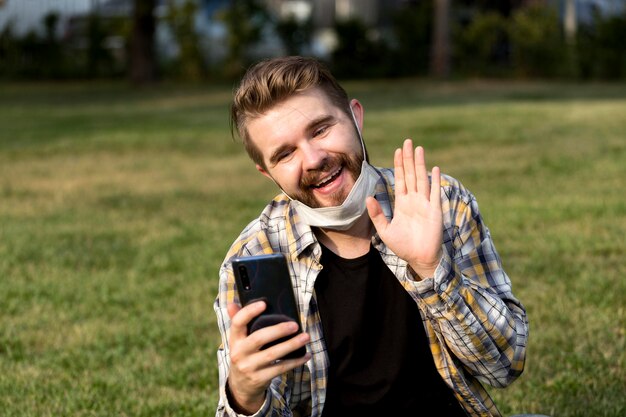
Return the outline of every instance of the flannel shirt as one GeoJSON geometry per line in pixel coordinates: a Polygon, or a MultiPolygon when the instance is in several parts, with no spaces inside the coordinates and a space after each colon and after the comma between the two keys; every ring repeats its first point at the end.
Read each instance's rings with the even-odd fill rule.
{"type": "MultiPolygon", "coordinates": [[[[525,308],[512,294],[511,283],[503,269],[489,232],[482,220],[475,197],[454,178],[442,175],[441,194],[444,224],[443,257],[433,277],[416,282],[407,263],[391,252],[376,234],[372,238],[373,245],[380,253],[383,260],[418,306],[438,372],[470,416],[501,416],[481,382],[497,387],[505,387],[523,372],[528,330],[525,308]]],[[[286,255],[303,328],[311,336],[307,348],[313,357],[304,365],[273,379],[266,393],[265,403],[254,416],[321,416],[325,400],[329,363],[314,288],[315,280],[320,270],[321,248],[311,228],[301,221],[285,195],[281,194],[272,200],[257,219],[250,223],[231,247],[220,270],[219,293],[214,305],[222,340],[217,352],[220,384],[220,397],[216,416],[238,416],[229,405],[225,387],[229,371],[229,348],[227,335],[230,324],[226,303],[239,302],[230,259],[237,256],[247,256],[280,252],[286,255]]],[[[394,195],[394,175],[391,169],[377,168],[381,176],[376,185],[375,196],[389,221],[393,217],[394,195]]]]}

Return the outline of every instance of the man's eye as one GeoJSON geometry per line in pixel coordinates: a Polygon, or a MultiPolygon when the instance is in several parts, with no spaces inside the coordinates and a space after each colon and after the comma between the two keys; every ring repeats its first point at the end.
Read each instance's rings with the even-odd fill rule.
{"type": "Polygon", "coordinates": [[[276,159],[278,161],[282,161],[286,159],[293,154],[292,153],[291,151],[286,151],[281,153],[280,153],[276,159]]]}
{"type": "Polygon", "coordinates": [[[327,125],[314,131],[313,136],[314,137],[324,134],[328,129],[327,125]]]}

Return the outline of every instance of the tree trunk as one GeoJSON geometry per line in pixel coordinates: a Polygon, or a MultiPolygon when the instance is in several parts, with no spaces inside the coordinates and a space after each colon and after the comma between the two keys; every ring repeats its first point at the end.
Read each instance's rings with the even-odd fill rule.
{"type": "Polygon", "coordinates": [[[431,54],[431,74],[436,77],[444,78],[449,76],[450,72],[450,0],[434,0],[433,31],[431,54]]]}
{"type": "Polygon", "coordinates": [[[566,0],[565,9],[564,26],[564,30],[567,42],[570,44],[574,44],[576,39],[577,25],[576,0],[566,0]]]}
{"type": "Polygon", "coordinates": [[[154,81],[156,77],[156,68],[155,59],[154,38],[156,22],[154,14],[154,10],[156,5],[156,0],[134,0],[134,4],[132,30],[130,44],[130,69],[129,73],[130,79],[133,83],[139,85],[149,83],[154,81]]]}

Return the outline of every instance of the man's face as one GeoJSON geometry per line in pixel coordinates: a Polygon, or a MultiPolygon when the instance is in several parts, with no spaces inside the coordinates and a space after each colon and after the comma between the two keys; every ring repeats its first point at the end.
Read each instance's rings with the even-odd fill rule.
{"type": "MultiPolygon", "coordinates": [[[[327,207],[339,205],[345,200],[359,175],[363,158],[361,144],[352,118],[333,104],[320,89],[315,88],[294,96],[278,104],[262,115],[251,120],[247,126],[250,138],[262,153],[265,168],[257,165],[258,170],[273,180],[292,198],[298,200],[311,207],[327,207]]],[[[362,124],[362,107],[358,101],[352,100],[351,105],[358,123],[362,124]]]]}

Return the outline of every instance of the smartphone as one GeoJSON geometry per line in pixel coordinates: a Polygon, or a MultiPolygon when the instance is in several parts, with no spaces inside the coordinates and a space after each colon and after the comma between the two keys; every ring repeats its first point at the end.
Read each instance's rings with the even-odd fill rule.
{"type": "MultiPolygon", "coordinates": [[[[261,314],[253,319],[248,325],[248,334],[265,327],[288,321],[295,321],[298,325],[298,332],[264,345],[261,349],[264,349],[287,340],[302,332],[297,306],[287,264],[283,254],[271,254],[236,258],[232,260],[232,265],[239,297],[243,306],[259,300],[265,301],[267,307],[261,314]]],[[[305,346],[293,351],[280,359],[296,358],[301,357],[306,353],[305,346]]]]}

